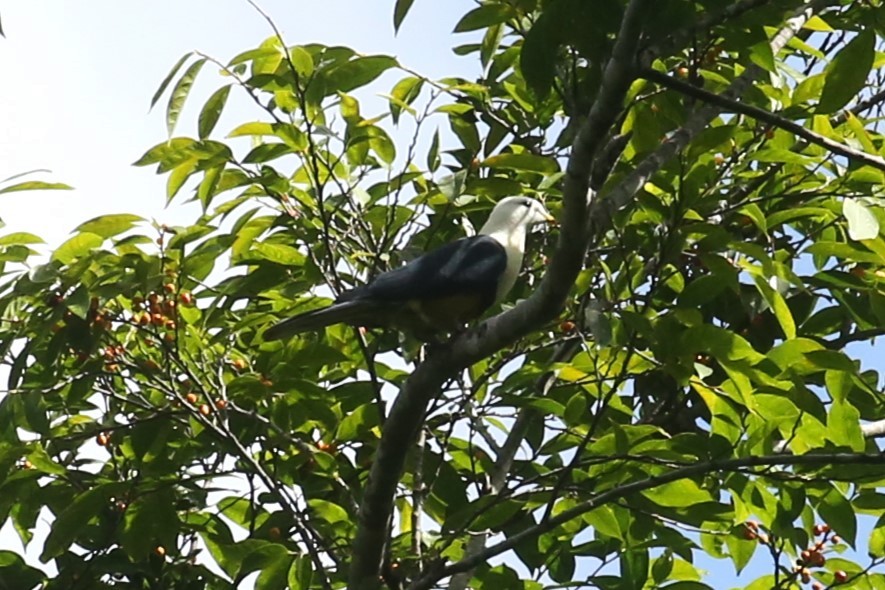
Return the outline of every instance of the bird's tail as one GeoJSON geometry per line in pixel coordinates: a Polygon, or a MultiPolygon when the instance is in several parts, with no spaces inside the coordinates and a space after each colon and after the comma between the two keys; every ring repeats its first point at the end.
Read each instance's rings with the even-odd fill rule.
{"type": "Polygon", "coordinates": [[[287,338],[297,334],[320,329],[333,324],[344,323],[359,325],[370,318],[376,306],[366,301],[352,300],[333,304],[327,307],[306,312],[279,322],[265,331],[262,338],[266,341],[277,340],[287,338]]]}

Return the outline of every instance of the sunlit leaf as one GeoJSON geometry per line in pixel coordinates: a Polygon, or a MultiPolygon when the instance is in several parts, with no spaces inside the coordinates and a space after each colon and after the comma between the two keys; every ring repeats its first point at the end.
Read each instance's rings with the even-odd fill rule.
{"type": "Polygon", "coordinates": [[[228,97],[231,87],[230,85],[222,87],[215,91],[205,104],[200,113],[198,123],[199,137],[203,139],[209,136],[214,128],[220,116],[228,97]]]}
{"type": "Polygon", "coordinates": [[[73,187],[63,183],[53,183],[38,181],[28,181],[0,188],[0,194],[23,191],[38,190],[73,190],[73,187]]]}
{"type": "Polygon", "coordinates": [[[873,239],[877,237],[879,233],[879,223],[876,217],[860,200],[850,197],[845,197],[842,201],[842,211],[848,223],[848,230],[849,236],[852,240],[859,241],[873,239]]]}
{"type": "Polygon", "coordinates": [[[166,116],[167,130],[170,137],[173,133],[182,109],[198,74],[207,61],[204,59],[199,59],[191,64],[172,89],[167,106],[166,116]]]}
{"type": "Polygon", "coordinates": [[[174,65],[155,92],[150,103],[150,107],[153,108],[179,70],[193,54],[192,52],[188,52],[180,58],[178,62],[174,65]]]}

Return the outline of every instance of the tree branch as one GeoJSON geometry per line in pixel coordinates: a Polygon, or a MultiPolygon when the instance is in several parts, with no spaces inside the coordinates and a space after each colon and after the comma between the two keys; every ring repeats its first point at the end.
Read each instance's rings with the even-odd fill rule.
{"type": "Polygon", "coordinates": [[[608,503],[625,498],[633,494],[655,488],[662,485],[691,477],[704,475],[715,472],[725,472],[750,467],[801,465],[819,466],[823,465],[874,464],[885,465],[885,455],[879,453],[871,454],[833,453],[834,454],[772,455],[708,461],[675,469],[667,473],[628,483],[594,495],[589,499],[542,522],[518,533],[476,555],[427,573],[408,587],[408,590],[428,590],[440,579],[468,570],[491,558],[514,548],[525,539],[537,536],[608,503]]]}
{"type": "Polygon", "coordinates": [[[869,154],[816,133],[801,125],[764,109],[737,101],[675,78],[652,68],[644,68],[641,75],[648,80],[709,104],[717,106],[722,110],[742,114],[790,132],[812,144],[818,145],[829,151],[860,163],[874,167],[881,170],[885,170],[885,160],[878,156],[869,154]]]}
{"type": "Polygon", "coordinates": [[[403,468],[406,453],[417,435],[430,399],[437,395],[443,383],[465,367],[491,354],[554,318],[564,304],[582,266],[589,239],[586,227],[589,206],[588,184],[592,163],[610,128],[622,109],[626,93],[635,76],[635,58],[640,36],[640,21],[650,0],[631,0],[625,12],[611,58],[605,69],[598,97],[575,139],[567,166],[563,190],[563,210],[559,240],[552,261],[537,290],[526,300],[512,309],[487,321],[475,330],[457,337],[431,354],[406,381],[389,414],[363,496],[349,577],[349,589],[356,590],[376,588],[393,508],[393,499],[403,468]]]}

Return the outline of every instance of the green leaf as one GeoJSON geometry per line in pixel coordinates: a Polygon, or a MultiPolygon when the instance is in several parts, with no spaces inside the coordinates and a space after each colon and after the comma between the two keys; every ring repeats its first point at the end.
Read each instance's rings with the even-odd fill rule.
{"type": "Polygon", "coordinates": [[[464,193],[467,170],[462,170],[444,177],[439,182],[438,187],[440,191],[450,202],[454,201],[464,193]]]}
{"type": "Polygon", "coordinates": [[[73,190],[73,187],[62,183],[53,183],[38,181],[28,181],[1,188],[0,189],[0,194],[13,192],[33,190],[73,190]]]}
{"type": "Polygon", "coordinates": [[[98,516],[108,505],[110,498],[114,495],[124,490],[127,484],[119,483],[110,483],[95,487],[77,496],[72,503],[63,509],[52,524],[50,532],[46,539],[40,559],[45,562],[64,553],[92,519],[98,516]]]}
{"type": "Polygon", "coordinates": [[[138,216],[130,214],[112,214],[94,218],[78,226],[75,231],[82,233],[92,233],[106,239],[120,234],[132,228],[136,224],[145,220],[138,216]]]}
{"type": "Polygon", "coordinates": [[[878,520],[870,536],[868,548],[870,555],[881,558],[881,557],[885,556],[885,516],[881,516],[878,520]]]}
{"type": "Polygon", "coordinates": [[[306,555],[302,555],[293,561],[288,573],[288,582],[290,590],[310,590],[313,580],[314,572],[313,567],[313,563],[310,557],[306,555]]]}
{"type": "Polygon", "coordinates": [[[480,165],[491,168],[510,169],[537,172],[544,174],[552,174],[559,171],[559,167],[555,160],[537,155],[525,153],[518,154],[514,153],[503,153],[486,158],[480,165]]]}
{"type": "Polygon", "coordinates": [[[855,542],[857,531],[857,518],[850,503],[839,490],[831,486],[821,498],[817,508],[818,512],[825,522],[849,544],[853,546],[855,542]]]}
{"type": "Polygon", "coordinates": [[[705,351],[720,360],[735,361],[745,360],[754,365],[765,357],[755,351],[748,341],[730,331],[711,325],[690,327],[682,334],[681,341],[683,349],[695,351],[705,351]]]}
{"type": "Polygon", "coordinates": [[[332,524],[341,523],[347,523],[352,525],[352,521],[351,517],[346,510],[337,504],[321,499],[314,498],[307,501],[311,511],[318,517],[327,522],[332,524]]]}
{"type": "Polygon", "coordinates": [[[661,485],[642,492],[645,497],[660,506],[676,508],[683,507],[687,507],[702,503],[711,502],[714,500],[709,491],[700,488],[696,482],[688,479],[683,479],[661,485]]]}
{"type": "Polygon", "coordinates": [[[851,374],[846,371],[836,370],[828,370],[825,374],[825,382],[826,388],[833,400],[840,403],[845,401],[854,384],[854,381],[851,374]]]}
{"type": "Polygon", "coordinates": [[[227,85],[215,91],[207,101],[200,113],[198,121],[198,133],[200,138],[204,139],[210,135],[216,124],[224,107],[230,92],[231,86],[227,85]]]}
{"type": "Polygon", "coordinates": [[[275,135],[274,127],[271,123],[263,122],[248,122],[238,126],[227,135],[228,138],[243,136],[264,135],[275,135]]]}
{"type": "MultiPolygon", "coordinates": [[[[14,552],[5,550],[0,550],[0,578],[3,588],[27,590],[35,587],[45,580],[45,574],[41,571],[26,564],[22,557],[14,552]]],[[[0,35],[2,35],[2,30],[0,30],[0,35]]]]}
{"type": "Polygon", "coordinates": [[[311,55],[304,47],[298,46],[289,47],[289,57],[295,69],[298,76],[304,78],[308,78],[313,74],[315,66],[314,61],[311,55]]]}
{"type": "Polygon", "coordinates": [[[492,502],[482,502],[487,498],[480,498],[480,504],[488,504],[479,513],[477,517],[470,525],[470,530],[475,531],[480,531],[488,529],[500,530],[500,528],[510,520],[524,507],[524,503],[514,500],[501,500],[495,497],[492,502]]]}
{"type": "Polygon", "coordinates": [[[300,129],[293,124],[279,123],[274,123],[272,127],[274,135],[280,139],[295,152],[302,152],[308,149],[310,144],[306,134],[300,129]]]}
{"type": "Polygon", "coordinates": [[[0,246],[19,245],[37,244],[46,243],[43,239],[33,234],[26,232],[14,232],[0,237],[0,246]]]}
{"type": "Polygon", "coordinates": [[[875,239],[879,234],[879,222],[875,215],[858,199],[850,197],[845,197],[842,202],[843,206],[842,211],[848,223],[848,231],[849,237],[853,240],[858,241],[875,239]]]}
{"type": "Polygon", "coordinates": [[[331,94],[337,92],[349,92],[357,88],[365,86],[389,69],[398,66],[398,62],[392,57],[380,55],[360,57],[332,68],[326,76],[326,94],[331,94]]]}
{"type": "Polygon", "coordinates": [[[423,86],[423,79],[413,76],[409,76],[399,81],[392,89],[389,99],[389,106],[392,118],[395,123],[398,122],[401,111],[405,109],[409,109],[411,104],[418,96],[423,86]]]}
{"type": "Polygon", "coordinates": [[[463,16],[456,25],[453,32],[457,33],[466,32],[488,27],[496,24],[503,23],[514,15],[514,11],[512,7],[506,4],[490,3],[478,7],[470,11],[463,16]]]}
{"type": "Polygon", "coordinates": [[[256,242],[252,248],[252,252],[258,254],[259,258],[267,260],[278,264],[290,266],[302,266],[306,259],[305,255],[293,247],[281,244],[277,244],[261,242],[256,242]]]}
{"type": "Polygon", "coordinates": [[[396,34],[413,4],[414,0],[396,0],[394,8],[393,22],[395,31],[396,34]]]}
{"type": "Polygon", "coordinates": [[[166,119],[168,135],[171,137],[173,133],[182,109],[196,77],[206,62],[206,59],[199,59],[191,64],[176,84],[172,91],[167,106],[166,119]]]}
{"type": "Polygon", "coordinates": [[[81,232],[64,242],[52,255],[52,260],[56,260],[65,264],[69,264],[79,257],[86,255],[94,249],[100,247],[104,240],[100,235],[89,232],[81,232]]]}
{"type": "Polygon", "coordinates": [[[587,513],[583,516],[583,520],[596,531],[613,538],[620,539],[624,539],[624,532],[621,527],[617,517],[611,507],[607,506],[600,506],[600,507],[587,513]]]}
{"type": "Polygon", "coordinates": [[[127,554],[135,561],[143,559],[158,546],[171,546],[174,542],[178,526],[178,518],[174,507],[175,499],[169,490],[148,493],[135,499],[126,509],[121,534],[122,545],[127,554]]]}
{"type": "Polygon", "coordinates": [[[441,163],[439,155],[439,144],[440,146],[439,130],[436,128],[427,154],[427,167],[429,171],[434,172],[438,169],[441,163]]]}
{"type": "Polygon", "coordinates": [[[761,162],[792,164],[800,166],[806,166],[815,164],[817,159],[786,149],[778,148],[767,148],[752,153],[752,159],[761,162]]]}
{"type": "Polygon", "coordinates": [[[184,64],[193,54],[192,52],[188,52],[180,58],[178,62],[173,67],[161,83],[159,87],[151,99],[150,108],[153,108],[166,89],[173,78],[184,64]]]}
{"type": "Polygon", "coordinates": [[[828,439],[837,445],[848,447],[855,452],[863,452],[866,444],[860,425],[860,414],[856,408],[849,403],[833,401],[827,416],[828,439]]]}
{"type": "Polygon", "coordinates": [[[752,557],[758,545],[758,541],[745,539],[743,535],[745,528],[743,524],[733,527],[730,534],[725,537],[726,546],[728,547],[728,553],[732,560],[735,566],[736,573],[740,574],[752,557]]]}
{"type": "Polygon", "coordinates": [[[370,430],[378,425],[378,411],[373,403],[368,403],[360,406],[353,411],[348,413],[341,421],[336,432],[336,439],[344,441],[364,439],[366,435],[370,430]]]}
{"type": "MultiPolygon", "coordinates": [[[[754,277],[757,287],[767,303],[771,308],[787,340],[796,338],[796,326],[789,307],[786,302],[783,296],[760,276],[754,277]]],[[[773,277],[777,281],[777,277],[773,277]]]]}
{"type": "Polygon", "coordinates": [[[870,27],[859,33],[837,54],[824,71],[824,86],[818,106],[817,112],[821,114],[828,114],[842,108],[862,90],[874,62],[876,36],[874,29],[870,27]]]}
{"type": "Polygon", "coordinates": [[[835,242],[822,240],[817,242],[806,248],[805,252],[812,254],[824,256],[832,256],[846,261],[857,262],[868,262],[877,265],[883,263],[880,256],[860,246],[848,243],[835,242]]]}
{"type": "Polygon", "coordinates": [[[90,297],[89,292],[86,286],[81,284],[66,298],[64,302],[66,307],[75,315],[85,320],[90,310],[90,297]]]}

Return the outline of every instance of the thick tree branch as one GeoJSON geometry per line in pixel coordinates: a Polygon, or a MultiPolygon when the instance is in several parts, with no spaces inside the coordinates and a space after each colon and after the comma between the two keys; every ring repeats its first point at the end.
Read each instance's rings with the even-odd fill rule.
{"type": "Polygon", "coordinates": [[[625,13],[611,59],[607,65],[598,97],[575,139],[567,167],[563,190],[563,210],[559,240],[550,265],[535,293],[528,299],[507,312],[489,320],[478,329],[458,337],[434,352],[406,381],[389,414],[363,496],[349,577],[349,589],[356,590],[376,588],[393,508],[393,499],[403,468],[406,453],[417,435],[430,399],[437,395],[443,383],[465,367],[493,353],[550,320],[561,310],[582,266],[589,238],[585,228],[589,205],[588,184],[593,160],[623,106],[626,93],[635,76],[635,57],[640,38],[641,20],[650,0],[631,0],[625,13]]]}
{"type": "Polygon", "coordinates": [[[440,579],[468,570],[494,557],[514,548],[525,539],[538,536],[601,506],[662,485],[684,479],[719,472],[727,472],[750,467],[801,465],[811,466],[872,464],[885,465],[885,455],[879,453],[871,454],[834,453],[832,454],[779,455],[758,456],[708,461],[675,469],[664,474],[632,482],[594,495],[589,499],[542,522],[518,533],[476,555],[430,572],[409,586],[407,590],[428,590],[440,579]]]}
{"type": "Polygon", "coordinates": [[[723,111],[739,113],[788,131],[812,144],[820,146],[833,153],[838,154],[862,164],[885,170],[885,160],[878,156],[866,153],[816,133],[809,129],[799,124],[761,108],[734,100],[722,95],[716,94],[694,85],[677,79],[652,68],[644,68],[641,75],[648,80],[709,104],[717,106],[723,111]]]}

